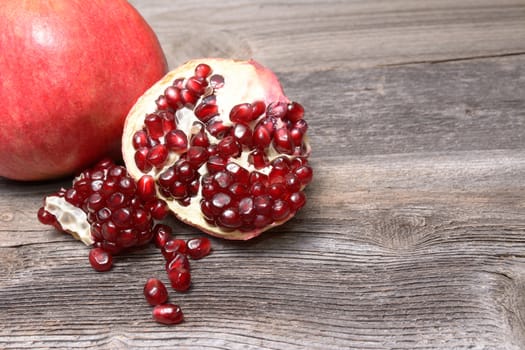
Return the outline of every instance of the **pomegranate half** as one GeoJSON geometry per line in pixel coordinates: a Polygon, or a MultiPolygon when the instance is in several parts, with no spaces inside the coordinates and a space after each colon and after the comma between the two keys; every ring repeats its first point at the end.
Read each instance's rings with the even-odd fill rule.
{"type": "Polygon", "coordinates": [[[135,9],[126,0],[1,0],[0,5],[0,102],[0,113],[2,117],[0,132],[0,176],[18,180],[40,180],[54,178],[78,172],[110,153],[120,156],[120,139],[126,114],[140,95],[167,72],[167,67],[165,58],[156,36],[150,27],[135,9]]]}
{"type": "Polygon", "coordinates": [[[123,159],[130,174],[137,182],[139,187],[145,188],[167,202],[170,209],[179,219],[212,235],[229,239],[247,240],[290,219],[307,202],[303,189],[312,179],[312,170],[308,163],[310,148],[306,137],[307,123],[303,118],[304,110],[301,104],[288,100],[275,74],[255,61],[240,61],[224,59],[195,59],[170,72],[146,92],[137,102],[128,115],[123,132],[122,147],[123,159]]]}

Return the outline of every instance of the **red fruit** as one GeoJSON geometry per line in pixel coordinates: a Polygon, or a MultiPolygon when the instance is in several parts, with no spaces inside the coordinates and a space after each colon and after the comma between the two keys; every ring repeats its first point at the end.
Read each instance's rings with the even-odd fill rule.
{"type": "Polygon", "coordinates": [[[211,244],[210,240],[206,237],[197,238],[189,239],[186,244],[187,246],[187,254],[193,259],[200,259],[208,255],[211,251],[211,244]]]}
{"type": "Polygon", "coordinates": [[[169,261],[173,259],[177,253],[186,254],[187,248],[187,246],[185,241],[181,239],[169,239],[164,245],[162,249],[162,253],[164,257],[167,261],[169,261]]]}
{"type": "Polygon", "coordinates": [[[179,306],[174,304],[167,303],[165,304],[157,305],[153,310],[153,316],[154,320],[158,322],[163,324],[170,325],[181,323],[184,319],[183,313],[179,306]]]}
{"type": "Polygon", "coordinates": [[[103,272],[110,270],[112,266],[113,262],[112,255],[104,249],[100,248],[92,248],[89,254],[89,261],[91,265],[96,271],[103,272]]]}
{"type": "MultiPolygon", "coordinates": [[[[158,236],[159,227],[153,232],[154,219],[162,219],[166,213],[166,206],[163,201],[155,197],[155,180],[149,175],[142,176],[137,185],[123,167],[115,165],[112,161],[105,159],[96,164],[94,168],[83,171],[73,182],[72,188],[62,190],[45,198],[43,207],[39,210],[38,217],[42,223],[52,225],[58,229],[69,233],[86,244],[105,249],[112,254],[116,254],[124,249],[148,243],[154,236],[158,236]]],[[[165,231],[172,231],[168,226],[162,226],[165,231]]],[[[100,251],[94,250],[94,254],[100,251]]]]}
{"type": "Polygon", "coordinates": [[[154,32],[136,10],[125,0],[70,0],[34,1],[2,0],[0,4],[0,50],[2,54],[0,94],[2,122],[0,133],[0,176],[18,180],[38,180],[56,178],[78,172],[108,153],[118,155],[120,140],[126,115],[138,97],[167,71],[166,60],[154,32]]]}
{"type": "Polygon", "coordinates": [[[145,174],[154,178],[161,198],[165,200],[171,212],[180,219],[212,235],[230,239],[249,239],[292,218],[305,203],[304,188],[311,182],[313,173],[307,161],[310,151],[306,135],[307,123],[304,117],[304,108],[298,103],[289,101],[276,77],[271,71],[254,61],[237,61],[222,59],[205,59],[191,61],[169,73],[139,99],[127,117],[122,142],[123,157],[129,172],[137,180],[145,174]],[[165,132],[151,115],[164,113],[173,93],[179,89],[184,103],[177,107],[177,121],[169,132],[165,132]],[[144,141],[143,131],[155,140],[144,141]],[[180,136],[174,137],[176,131],[180,136]]]}
{"type": "Polygon", "coordinates": [[[173,268],[168,271],[168,277],[170,280],[172,287],[177,291],[182,292],[186,291],[190,288],[191,284],[191,276],[190,271],[182,267],[179,268],[173,268]]]}
{"type": "Polygon", "coordinates": [[[147,281],[144,287],[143,293],[148,303],[153,306],[163,304],[167,301],[168,297],[168,292],[164,284],[159,280],[155,278],[151,278],[147,280],[147,281]]]}

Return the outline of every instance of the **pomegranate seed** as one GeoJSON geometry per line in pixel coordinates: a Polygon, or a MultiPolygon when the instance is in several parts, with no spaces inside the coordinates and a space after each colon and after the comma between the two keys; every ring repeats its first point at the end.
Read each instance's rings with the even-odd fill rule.
{"type": "Polygon", "coordinates": [[[283,128],[277,129],[274,134],[273,144],[276,150],[281,153],[288,154],[293,154],[294,145],[289,130],[284,127],[283,128]]]}
{"type": "Polygon", "coordinates": [[[178,78],[176,79],[175,79],[172,85],[177,88],[182,89],[184,84],[184,78],[178,78]]]}
{"type": "Polygon", "coordinates": [[[229,206],[231,202],[231,198],[228,194],[220,192],[215,194],[212,196],[210,203],[212,211],[217,215],[229,206]]]}
{"type": "Polygon", "coordinates": [[[301,184],[297,176],[292,173],[289,173],[285,175],[284,179],[286,187],[289,192],[298,192],[301,188],[301,184]]]}
{"type": "Polygon", "coordinates": [[[220,225],[226,228],[233,229],[239,228],[242,224],[241,216],[240,215],[237,209],[233,208],[228,208],[222,212],[218,218],[218,221],[220,225]]]}
{"type": "Polygon", "coordinates": [[[308,124],[307,123],[304,119],[299,119],[301,120],[297,120],[293,125],[293,129],[296,129],[302,133],[303,135],[306,134],[308,128],[308,124]]]}
{"type": "Polygon", "coordinates": [[[45,210],[44,207],[41,207],[38,212],[37,216],[39,220],[42,224],[48,225],[52,225],[56,223],[56,217],[52,214],[45,210]]]}
{"type": "Polygon", "coordinates": [[[78,192],[78,191],[73,188],[66,190],[66,192],[64,198],[71,204],[78,207],[82,204],[83,200],[83,199],[78,192]]]}
{"type": "Polygon", "coordinates": [[[248,126],[241,124],[236,124],[233,128],[231,132],[231,135],[236,139],[238,143],[245,146],[249,148],[251,148],[253,135],[251,130],[248,126]]]}
{"type": "Polygon", "coordinates": [[[147,115],[144,120],[147,129],[148,135],[155,139],[158,139],[163,136],[164,132],[163,133],[162,120],[157,114],[153,113],[147,115]]]}
{"type": "Polygon", "coordinates": [[[239,213],[243,222],[246,223],[252,222],[252,221],[255,216],[255,210],[253,200],[251,197],[245,197],[239,201],[239,213]]]}
{"type": "Polygon", "coordinates": [[[273,183],[269,185],[267,191],[270,196],[274,199],[276,199],[280,198],[285,194],[286,190],[286,186],[282,183],[273,183]]]}
{"type": "Polygon", "coordinates": [[[159,110],[166,110],[170,107],[168,103],[165,95],[160,95],[155,102],[156,102],[157,108],[159,110]]]}
{"type": "Polygon", "coordinates": [[[161,118],[162,124],[163,134],[165,134],[171,131],[176,129],[176,124],[175,117],[173,113],[168,111],[160,111],[159,114],[161,118]]]}
{"type": "Polygon", "coordinates": [[[168,156],[168,151],[165,145],[159,144],[150,149],[147,155],[147,158],[148,162],[157,168],[161,168],[164,164],[168,156]]]}
{"type": "Polygon", "coordinates": [[[192,165],[191,166],[197,169],[201,166],[207,161],[208,157],[208,153],[206,149],[206,148],[198,146],[191,146],[186,153],[188,162],[192,165]]]}
{"type": "Polygon", "coordinates": [[[193,93],[198,96],[203,95],[208,84],[206,80],[205,79],[194,76],[189,78],[186,83],[186,88],[193,93]]]}
{"type": "Polygon", "coordinates": [[[138,230],[141,231],[149,231],[151,227],[151,217],[150,213],[140,207],[135,209],[135,210],[132,214],[132,219],[133,227],[138,230]]]}
{"type": "Polygon", "coordinates": [[[124,229],[120,230],[115,242],[118,246],[124,248],[128,248],[137,245],[138,241],[138,238],[137,231],[132,228],[126,228],[128,229],[124,229]]]}
{"type": "Polygon", "coordinates": [[[269,216],[260,214],[256,214],[254,219],[253,220],[253,225],[257,228],[263,228],[269,225],[273,222],[273,219],[269,216]]]}
{"type": "Polygon", "coordinates": [[[214,174],[225,169],[226,164],[226,160],[225,159],[218,156],[210,156],[206,164],[207,169],[210,174],[214,174]]]}
{"type": "Polygon", "coordinates": [[[286,103],[282,102],[273,102],[268,105],[268,106],[266,110],[266,116],[272,118],[281,119],[287,114],[288,110],[288,106],[286,103]]]}
{"type": "MultiPolygon", "coordinates": [[[[149,149],[145,147],[141,148],[139,148],[135,153],[134,157],[135,163],[138,169],[145,173],[149,172],[152,168],[152,166],[150,162],[149,162],[147,158],[149,151],[149,149]]],[[[93,191],[97,191],[94,188],[93,191]]]]}
{"type": "Polygon", "coordinates": [[[248,162],[253,165],[256,169],[261,169],[269,165],[269,162],[267,157],[264,151],[258,150],[254,150],[249,156],[248,158],[248,162]]]}
{"type": "Polygon", "coordinates": [[[185,254],[187,250],[186,242],[184,240],[180,239],[171,239],[167,241],[166,241],[161,251],[164,257],[167,261],[171,261],[175,256],[178,253],[185,254]]]}
{"type": "Polygon", "coordinates": [[[198,64],[195,69],[195,74],[197,77],[204,78],[208,77],[211,74],[212,70],[210,66],[206,64],[202,63],[200,64],[198,64]]]}
{"type": "Polygon", "coordinates": [[[101,248],[92,248],[89,254],[89,261],[92,267],[97,271],[102,272],[110,270],[112,266],[113,260],[111,254],[105,250],[101,248]]]}
{"type": "Polygon", "coordinates": [[[191,137],[190,145],[195,146],[203,147],[205,148],[209,146],[210,144],[208,137],[205,132],[201,129],[191,137]]]}
{"type": "MultiPolygon", "coordinates": [[[[189,261],[184,252],[184,253],[180,251],[179,252],[175,252],[172,258],[166,262],[166,271],[168,272],[174,269],[178,269],[183,268],[189,271],[190,269],[190,265],[189,261]]],[[[186,252],[186,243],[184,246],[186,252]]]]}
{"type": "Polygon", "coordinates": [[[211,244],[210,240],[206,237],[202,237],[200,238],[194,238],[187,241],[187,250],[188,254],[191,258],[196,260],[204,257],[208,255],[211,251],[211,244]]]}
{"type": "Polygon", "coordinates": [[[257,101],[253,103],[252,104],[252,120],[254,120],[261,116],[265,111],[266,110],[266,106],[264,102],[262,101],[257,101]]]}
{"type": "Polygon", "coordinates": [[[290,208],[287,202],[283,200],[279,199],[278,199],[273,202],[271,209],[271,216],[275,221],[279,221],[283,220],[289,216],[290,212],[290,208]]]}
{"type": "Polygon", "coordinates": [[[139,180],[137,183],[136,193],[143,201],[147,201],[153,198],[156,194],[156,190],[155,181],[152,175],[143,175],[139,180]]]}
{"type": "Polygon", "coordinates": [[[255,210],[257,214],[268,215],[269,215],[271,211],[271,207],[272,203],[271,198],[269,195],[259,195],[261,196],[256,196],[254,199],[254,204],[255,210]]]}
{"type": "Polygon", "coordinates": [[[153,238],[154,243],[157,248],[161,249],[165,246],[166,242],[170,240],[172,236],[173,233],[171,227],[168,226],[163,224],[156,224],[153,230],[154,235],[153,238]]]}
{"type": "Polygon", "coordinates": [[[230,133],[231,127],[232,126],[227,125],[223,122],[221,118],[217,117],[213,118],[208,122],[206,126],[206,130],[212,135],[217,138],[222,138],[229,133],[230,133]]]}
{"type": "Polygon", "coordinates": [[[137,148],[145,147],[148,145],[147,134],[144,130],[138,130],[133,136],[132,142],[134,149],[139,149],[137,148]]]}
{"type": "Polygon", "coordinates": [[[171,283],[171,286],[177,291],[181,292],[186,291],[190,288],[191,284],[191,275],[188,269],[182,268],[174,268],[168,271],[168,277],[171,283]]]}
{"type": "Polygon", "coordinates": [[[223,87],[224,85],[224,77],[220,75],[216,74],[210,77],[210,86],[214,89],[219,89],[223,87]]]}
{"type": "Polygon", "coordinates": [[[249,103],[242,103],[244,104],[239,104],[235,106],[231,109],[229,117],[232,122],[237,123],[247,124],[254,119],[252,117],[253,108],[251,104],[249,103]]]}
{"type": "Polygon", "coordinates": [[[313,172],[312,168],[307,165],[303,165],[295,169],[294,173],[297,177],[302,185],[305,186],[310,183],[313,177],[313,172]]]}
{"type": "Polygon", "coordinates": [[[306,202],[306,198],[303,192],[295,192],[290,195],[288,199],[288,204],[289,202],[290,206],[293,211],[297,211],[298,210],[304,206],[306,202]]]}
{"type": "Polygon", "coordinates": [[[167,145],[168,149],[178,153],[186,150],[187,146],[188,146],[188,142],[186,134],[181,130],[177,129],[178,130],[172,130],[167,133],[165,137],[166,147],[167,145]]]}
{"type": "Polygon", "coordinates": [[[233,136],[228,136],[224,138],[218,143],[218,151],[219,155],[225,158],[234,157],[239,157],[241,153],[241,147],[239,143],[237,142],[233,136]]]}
{"type": "Polygon", "coordinates": [[[217,115],[218,115],[218,106],[214,104],[207,104],[203,102],[202,102],[195,108],[194,113],[197,118],[204,123],[208,122],[209,120],[217,115]]]}
{"type": "Polygon", "coordinates": [[[158,220],[162,220],[167,216],[168,212],[168,208],[166,202],[160,199],[156,199],[156,200],[148,202],[147,206],[151,213],[152,218],[158,220]]]}
{"type": "Polygon", "coordinates": [[[271,134],[269,130],[268,132],[268,129],[262,125],[258,125],[255,129],[253,134],[253,138],[252,142],[254,146],[260,148],[258,149],[263,149],[267,147],[271,142],[271,134]]]}
{"type": "Polygon", "coordinates": [[[124,228],[129,227],[132,221],[132,214],[130,209],[126,208],[119,208],[112,213],[112,220],[115,225],[120,228],[124,228]]]}
{"type": "Polygon", "coordinates": [[[180,89],[174,86],[169,86],[171,87],[166,88],[164,92],[166,103],[168,105],[172,108],[176,110],[177,110],[183,107],[184,103],[183,97],[180,89]]]}
{"type": "Polygon", "coordinates": [[[293,102],[288,105],[288,109],[286,115],[286,119],[287,119],[292,122],[295,122],[303,118],[304,114],[304,109],[301,104],[300,104],[296,102],[293,102]]]}
{"type": "Polygon", "coordinates": [[[153,278],[149,278],[145,284],[143,291],[146,300],[150,305],[155,306],[160,304],[164,304],[168,299],[168,292],[165,286],[159,279],[153,278]]]}
{"type": "Polygon", "coordinates": [[[181,308],[177,305],[168,303],[155,306],[152,313],[153,315],[153,319],[157,322],[163,324],[169,325],[178,324],[182,322],[184,318],[181,308]]]}
{"type": "Polygon", "coordinates": [[[184,104],[187,108],[193,109],[193,108],[198,100],[199,97],[192,91],[191,91],[187,89],[183,89],[179,92],[181,93],[182,100],[184,104]]]}

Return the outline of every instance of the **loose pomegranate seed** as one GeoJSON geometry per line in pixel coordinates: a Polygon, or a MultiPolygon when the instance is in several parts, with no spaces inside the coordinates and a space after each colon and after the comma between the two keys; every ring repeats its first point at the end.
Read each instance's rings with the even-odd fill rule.
{"type": "Polygon", "coordinates": [[[166,271],[169,273],[170,270],[176,269],[183,268],[189,271],[190,269],[190,264],[188,259],[185,254],[186,253],[180,252],[176,252],[170,260],[166,261],[166,271]]]}
{"type": "Polygon", "coordinates": [[[113,263],[112,255],[105,250],[101,248],[92,248],[89,254],[89,261],[91,265],[96,271],[103,272],[110,270],[113,263]]]}
{"type": "Polygon", "coordinates": [[[174,304],[167,303],[155,306],[153,310],[153,316],[154,320],[160,323],[168,325],[179,324],[184,320],[184,317],[180,307],[174,304]]]}
{"type": "Polygon", "coordinates": [[[159,280],[155,278],[149,278],[144,286],[143,293],[147,301],[150,305],[155,306],[160,304],[164,304],[168,298],[168,292],[164,284],[159,280]]]}
{"type": "Polygon", "coordinates": [[[137,183],[137,194],[142,200],[147,201],[153,199],[156,193],[155,182],[153,176],[149,175],[143,175],[139,180],[137,183]]]}
{"type": "Polygon", "coordinates": [[[181,239],[174,239],[172,238],[165,242],[165,243],[161,251],[164,257],[167,261],[171,261],[175,256],[178,253],[185,254],[187,250],[187,246],[185,241],[181,239]]]}
{"type": "Polygon", "coordinates": [[[165,246],[166,242],[170,240],[172,237],[173,232],[171,228],[171,227],[168,226],[163,224],[156,224],[153,230],[154,235],[153,238],[154,243],[157,248],[161,249],[165,246]]]}
{"type": "Polygon", "coordinates": [[[170,269],[168,273],[168,277],[171,283],[171,286],[177,291],[182,292],[186,291],[190,288],[191,284],[191,276],[190,271],[182,267],[170,269]]]}
{"type": "Polygon", "coordinates": [[[208,255],[211,251],[211,244],[210,240],[206,237],[202,237],[200,238],[195,238],[187,240],[187,250],[188,254],[191,258],[196,260],[204,257],[208,255]]]}
{"type": "Polygon", "coordinates": [[[52,214],[45,210],[44,207],[41,207],[38,212],[37,216],[39,220],[42,224],[48,225],[52,225],[56,223],[56,217],[52,214]]]}

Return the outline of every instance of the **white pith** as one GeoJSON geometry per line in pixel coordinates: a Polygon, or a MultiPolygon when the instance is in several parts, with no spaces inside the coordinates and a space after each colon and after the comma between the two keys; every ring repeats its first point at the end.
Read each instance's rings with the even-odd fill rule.
{"type": "Polygon", "coordinates": [[[91,235],[90,226],[88,222],[86,213],[81,209],[71,204],[65,200],[65,198],[57,196],[49,196],[45,198],[44,209],[53,215],[60,224],[63,230],[72,235],[73,237],[87,245],[92,245],[94,241],[91,235]]]}
{"type": "MultiPolygon", "coordinates": [[[[144,125],[144,116],[157,110],[155,101],[174,80],[180,78],[188,79],[194,75],[195,67],[201,63],[206,63],[213,69],[212,74],[221,74],[224,78],[224,86],[214,92],[219,110],[219,114],[224,123],[232,124],[229,120],[230,111],[235,105],[248,102],[264,101],[266,105],[278,101],[289,103],[275,75],[269,70],[252,61],[238,61],[222,59],[199,59],[190,61],[169,73],[147,91],[136,103],[128,115],[124,127],[122,147],[123,158],[130,175],[137,181],[144,173],[136,167],[134,157],[135,151],[131,141],[135,132],[142,129],[144,125]]],[[[187,206],[180,205],[175,199],[166,199],[158,191],[157,196],[166,200],[171,211],[179,219],[212,235],[230,239],[249,239],[273,227],[280,225],[291,218],[292,216],[263,228],[248,232],[242,232],[238,230],[228,230],[209,224],[201,214],[200,203],[202,197],[200,185],[198,194],[191,198],[191,203],[187,206]]],[[[184,108],[176,111],[177,128],[184,131],[190,140],[194,123],[199,121],[191,109],[184,108]]],[[[164,168],[151,170],[148,174],[157,179],[160,174],[175,163],[180,156],[174,152],[170,152],[164,168]]],[[[243,152],[239,158],[231,158],[228,162],[234,162],[250,171],[257,170],[248,161],[248,152],[243,152]]],[[[270,146],[266,153],[270,161],[275,158],[283,155],[270,146]]],[[[205,164],[197,170],[202,175],[208,172],[205,164]]],[[[211,143],[216,143],[217,139],[205,131],[211,143]]],[[[271,166],[256,171],[269,174],[271,166]]],[[[259,119],[252,122],[254,126],[259,119]]],[[[309,153],[309,145],[305,153],[309,153]]]]}

